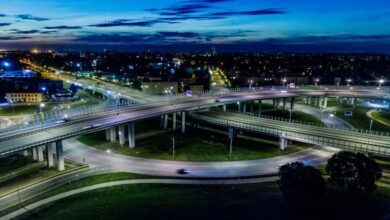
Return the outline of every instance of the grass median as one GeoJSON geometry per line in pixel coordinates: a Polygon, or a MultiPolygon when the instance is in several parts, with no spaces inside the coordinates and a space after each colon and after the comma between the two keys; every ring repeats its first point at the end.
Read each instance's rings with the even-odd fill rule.
{"type": "Polygon", "coordinates": [[[269,137],[247,138],[241,137],[234,139],[233,144],[232,157],[229,156],[229,140],[227,135],[209,130],[203,130],[187,128],[186,134],[182,135],[181,133],[164,130],[156,129],[156,125],[141,125],[140,131],[136,131],[136,147],[131,149],[126,145],[122,147],[117,142],[113,143],[106,141],[104,131],[86,135],[77,139],[87,145],[103,150],[110,150],[113,152],[125,155],[145,158],[166,160],[193,161],[205,162],[210,161],[232,161],[262,159],[285,155],[300,151],[310,146],[305,144],[298,144],[294,143],[289,145],[284,151],[280,150],[278,146],[278,140],[269,137]],[[155,129],[147,129],[151,126],[155,129]],[[173,138],[175,143],[173,148],[173,138]]]}
{"type": "MultiPolygon", "coordinates": [[[[63,199],[32,211],[20,219],[125,219],[129,218],[134,219],[303,219],[299,215],[289,210],[279,189],[277,182],[261,183],[241,185],[196,186],[178,185],[146,184],[119,186],[101,189],[83,193],[63,199]]],[[[331,187],[321,209],[314,212],[307,211],[308,219],[383,219],[387,211],[390,197],[381,187],[373,196],[366,198],[355,197],[331,187]]]]}

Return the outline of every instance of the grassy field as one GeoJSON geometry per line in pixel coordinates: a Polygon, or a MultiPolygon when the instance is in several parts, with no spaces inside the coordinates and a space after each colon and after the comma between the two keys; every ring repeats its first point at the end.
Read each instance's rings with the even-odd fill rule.
{"type": "MultiPolygon", "coordinates": [[[[28,185],[47,179],[60,174],[61,172],[58,171],[57,167],[47,168],[46,163],[39,163],[31,159],[31,157],[23,157],[13,156],[15,157],[5,158],[0,160],[0,195],[3,195],[28,185]]],[[[67,172],[81,168],[83,166],[80,164],[67,161],[65,164],[67,172]]]]}
{"type": "Polygon", "coordinates": [[[32,211],[23,219],[145,219],[363,219],[378,220],[384,218],[385,213],[389,211],[390,199],[388,192],[381,187],[372,197],[357,197],[330,187],[327,198],[322,201],[323,204],[319,210],[306,210],[304,214],[295,213],[290,210],[285,202],[276,182],[240,185],[200,186],[168,185],[153,185],[149,184],[121,186],[102,189],[73,196],[32,211]]]}
{"type": "Polygon", "coordinates": [[[187,130],[185,135],[168,131],[169,132],[158,129],[158,126],[151,123],[147,123],[136,127],[136,135],[136,147],[131,149],[126,146],[122,147],[117,143],[111,143],[105,140],[105,136],[104,132],[98,132],[80,137],[78,140],[87,145],[103,150],[109,149],[113,152],[130,156],[142,157],[155,159],[187,161],[217,161],[246,160],[259,159],[273,157],[288,154],[302,150],[310,145],[300,145],[292,144],[282,152],[278,147],[278,141],[269,138],[262,140],[251,140],[240,138],[235,139],[233,143],[233,150],[232,157],[229,159],[229,141],[227,135],[224,135],[212,132],[203,132],[197,129],[187,130]],[[175,139],[175,157],[173,157],[172,142],[173,136],[175,139]],[[147,137],[145,134],[151,134],[147,137]]]}
{"type": "MultiPolygon", "coordinates": [[[[354,127],[360,129],[369,129],[370,127],[370,121],[371,119],[365,114],[371,109],[360,107],[353,108],[345,106],[341,106],[343,107],[338,107],[336,112],[336,116],[346,121],[352,125],[354,127]],[[344,115],[345,110],[346,111],[350,111],[354,112],[352,117],[348,117],[344,115]]],[[[372,126],[372,130],[375,131],[379,131],[388,132],[390,131],[390,127],[374,121],[372,126]]]]}
{"type": "Polygon", "coordinates": [[[1,106],[0,109],[0,115],[3,116],[23,115],[29,114],[33,114],[40,111],[39,105],[37,104],[33,104],[29,105],[14,105],[14,107],[10,106],[12,105],[5,106],[1,106]]]}
{"type": "MultiPolygon", "coordinates": [[[[375,118],[379,119],[379,120],[384,122],[388,124],[390,124],[390,112],[388,111],[386,112],[373,112],[372,116],[375,118]]],[[[390,128],[389,129],[390,131],[390,128]]]]}

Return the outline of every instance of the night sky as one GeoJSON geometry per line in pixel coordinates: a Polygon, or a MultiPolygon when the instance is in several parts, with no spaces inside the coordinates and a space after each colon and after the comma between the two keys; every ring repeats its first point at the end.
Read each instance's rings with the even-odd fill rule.
{"type": "Polygon", "coordinates": [[[92,1],[72,0],[0,0],[0,48],[9,49],[31,49],[35,48],[56,49],[117,49],[140,50],[150,49],[189,50],[207,50],[214,44],[218,50],[251,51],[302,51],[325,52],[367,52],[390,53],[390,0],[384,0],[278,0],[189,0],[185,1],[167,0],[96,0],[92,1]]]}

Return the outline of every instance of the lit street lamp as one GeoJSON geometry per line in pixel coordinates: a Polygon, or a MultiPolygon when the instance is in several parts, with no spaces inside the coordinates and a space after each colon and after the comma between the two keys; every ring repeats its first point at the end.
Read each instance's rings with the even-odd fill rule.
{"type": "Polygon", "coordinates": [[[352,81],[352,79],[348,79],[346,80],[347,82],[347,86],[350,86],[350,84],[352,81]]]}
{"type": "Polygon", "coordinates": [[[317,78],[315,80],[315,86],[318,86],[318,84],[320,80],[317,78]]]}
{"type": "Polygon", "coordinates": [[[380,79],[379,82],[379,87],[381,87],[384,82],[384,79],[380,79]]]}
{"type": "Polygon", "coordinates": [[[109,167],[111,173],[111,151],[112,150],[108,149],[105,151],[108,153],[109,161],[109,167]]]}
{"type": "Polygon", "coordinates": [[[46,107],[45,106],[45,104],[44,103],[40,103],[39,108],[40,106],[40,112],[42,112],[42,108],[46,107]]]}

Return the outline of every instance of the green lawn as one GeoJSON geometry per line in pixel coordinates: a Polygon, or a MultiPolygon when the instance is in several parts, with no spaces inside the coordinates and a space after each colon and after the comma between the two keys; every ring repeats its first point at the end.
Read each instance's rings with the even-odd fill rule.
{"type": "Polygon", "coordinates": [[[1,106],[0,109],[0,115],[3,116],[23,115],[29,114],[33,114],[40,111],[40,109],[38,105],[36,104],[32,104],[30,105],[14,105],[14,107],[11,106],[13,105],[5,106],[1,106]]]}
{"type": "Polygon", "coordinates": [[[327,198],[322,200],[323,204],[319,210],[306,210],[304,215],[290,211],[287,206],[276,182],[238,185],[200,186],[174,185],[157,185],[147,184],[120,186],[102,189],[84,193],[67,198],[30,212],[24,219],[146,219],[255,219],[352,219],[356,220],[365,219],[375,220],[384,219],[385,214],[389,212],[390,198],[388,191],[381,188],[371,197],[357,197],[330,187],[327,198]]]}
{"type": "MultiPolygon", "coordinates": [[[[344,106],[337,108],[336,115],[336,116],[346,121],[352,125],[354,127],[360,129],[369,129],[370,127],[370,121],[371,119],[365,114],[371,109],[360,107],[353,108],[351,107],[344,106]],[[354,112],[352,117],[348,117],[344,115],[345,110],[346,111],[350,111],[354,112]]],[[[372,130],[375,131],[379,131],[388,132],[390,131],[390,127],[374,121],[372,126],[372,130]]]]}
{"type": "MultiPolygon", "coordinates": [[[[389,111],[383,112],[384,111],[380,112],[373,112],[372,116],[377,119],[379,119],[379,120],[384,122],[388,124],[390,124],[390,113],[389,111]]],[[[390,128],[389,129],[390,131],[390,128]]]]}
{"type": "MultiPolygon", "coordinates": [[[[44,180],[63,173],[63,172],[58,171],[57,167],[47,168],[46,164],[45,162],[41,163],[32,160],[31,157],[22,157],[15,156],[8,158],[4,158],[0,160],[0,195],[3,195],[28,185],[44,180]]],[[[69,161],[66,161],[65,165],[66,167],[66,173],[81,168],[83,165],[69,161]]]]}
{"type": "Polygon", "coordinates": [[[167,160],[192,161],[230,161],[260,159],[284,155],[300,151],[309,146],[301,144],[291,144],[283,151],[279,150],[278,145],[278,141],[271,138],[257,139],[256,140],[239,138],[235,139],[233,143],[233,151],[232,156],[229,160],[229,141],[227,135],[216,133],[209,131],[205,132],[197,129],[192,129],[188,128],[185,135],[162,130],[158,129],[158,125],[151,123],[147,123],[142,125],[136,126],[136,147],[131,149],[126,146],[122,147],[117,143],[111,143],[105,140],[105,136],[104,131],[86,135],[79,138],[78,140],[87,145],[92,146],[98,149],[105,150],[109,149],[113,152],[130,156],[167,160]],[[175,157],[173,159],[172,140],[175,136],[175,157]]]}

